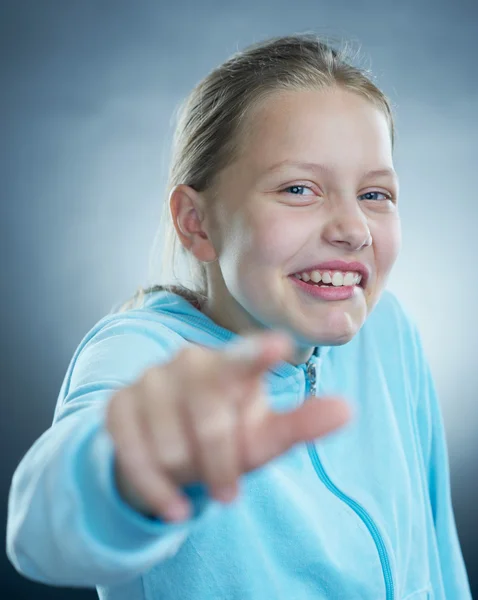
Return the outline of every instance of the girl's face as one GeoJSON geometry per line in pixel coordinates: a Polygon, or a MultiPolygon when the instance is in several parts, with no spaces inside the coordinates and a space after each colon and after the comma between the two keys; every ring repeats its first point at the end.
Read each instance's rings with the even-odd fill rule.
{"type": "Polygon", "coordinates": [[[341,345],[351,340],[361,327],[379,299],[401,246],[401,234],[397,203],[398,183],[393,167],[390,133],[385,115],[370,102],[355,94],[338,88],[321,91],[283,91],[268,97],[250,113],[241,136],[241,152],[237,160],[221,172],[217,181],[214,220],[206,230],[217,261],[207,265],[210,298],[204,309],[217,323],[237,333],[266,328],[286,330],[298,344],[293,363],[300,364],[308,359],[315,345],[341,345]],[[296,283],[293,274],[323,262],[336,259],[361,262],[370,273],[365,288],[355,286],[353,295],[348,299],[334,300],[311,296],[296,283]]]}

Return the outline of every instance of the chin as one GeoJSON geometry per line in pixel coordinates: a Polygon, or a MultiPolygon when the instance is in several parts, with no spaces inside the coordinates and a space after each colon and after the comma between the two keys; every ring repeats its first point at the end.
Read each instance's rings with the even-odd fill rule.
{"type": "Polygon", "coordinates": [[[353,333],[355,334],[350,335],[338,336],[334,338],[323,341],[316,345],[333,346],[341,346],[346,344],[352,340],[355,336],[357,332],[353,333]]]}
{"type": "Polygon", "coordinates": [[[313,340],[311,340],[312,345],[339,346],[346,344],[352,340],[360,330],[366,320],[361,318],[360,321],[352,320],[350,318],[350,314],[349,317],[346,323],[343,322],[339,323],[330,323],[327,328],[321,327],[322,331],[317,331],[313,340]]]}
{"type": "Polygon", "coordinates": [[[317,332],[311,338],[309,330],[308,335],[304,333],[300,333],[296,330],[288,330],[288,332],[300,346],[307,347],[314,346],[341,346],[346,344],[353,339],[360,329],[360,327],[351,330],[334,332],[330,330],[329,331],[317,332]]]}

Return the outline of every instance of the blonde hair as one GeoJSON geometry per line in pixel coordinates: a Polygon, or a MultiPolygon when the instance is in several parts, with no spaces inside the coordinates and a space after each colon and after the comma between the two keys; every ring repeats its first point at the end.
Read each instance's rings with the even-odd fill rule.
{"type": "MultiPolygon", "coordinates": [[[[177,184],[186,184],[200,193],[211,189],[219,172],[232,162],[237,154],[240,127],[252,107],[267,96],[279,90],[323,89],[327,87],[338,86],[356,93],[373,103],[385,114],[389,125],[392,148],[395,140],[395,130],[391,104],[383,92],[373,83],[370,71],[353,65],[347,58],[348,44],[337,50],[314,34],[298,34],[273,38],[252,45],[237,53],[215,69],[196,85],[180,107],[178,121],[174,136],[172,157],[167,184],[167,197],[177,184]]],[[[179,293],[187,299],[201,303],[208,295],[205,266],[181,245],[171,217],[169,203],[165,200],[161,219],[165,231],[162,241],[161,269],[163,274],[170,265],[176,278],[175,267],[178,254],[188,259],[192,288],[173,284],[153,285],[145,289],[140,287],[134,296],[121,307],[119,312],[141,306],[148,293],[163,290],[179,293]]]]}

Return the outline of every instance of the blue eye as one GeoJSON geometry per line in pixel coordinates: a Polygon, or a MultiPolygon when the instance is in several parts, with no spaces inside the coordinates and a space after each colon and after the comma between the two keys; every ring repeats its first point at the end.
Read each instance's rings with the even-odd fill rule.
{"type": "MultiPolygon", "coordinates": [[[[374,194],[381,194],[388,200],[392,200],[392,198],[391,194],[388,194],[384,192],[376,191],[372,191],[361,195],[360,197],[370,196],[374,194]]],[[[369,197],[364,199],[368,200],[374,200],[374,198],[373,198],[372,198],[369,197]]]]}
{"type": "MultiPolygon", "coordinates": [[[[366,193],[359,196],[359,198],[363,198],[366,200],[373,200],[377,201],[384,200],[393,200],[393,196],[389,193],[378,191],[371,191],[366,193]],[[375,198],[371,196],[381,194],[385,198],[375,198]]],[[[316,195],[313,189],[308,186],[302,185],[294,185],[286,188],[282,191],[298,196],[304,196],[304,190],[308,190],[312,192],[312,195],[316,195]]]]}
{"type": "MultiPolygon", "coordinates": [[[[290,186],[284,189],[284,191],[293,190],[305,190],[307,189],[313,192],[313,191],[310,187],[302,185],[292,185],[294,186],[290,186]]],[[[305,195],[302,193],[290,192],[288,193],[292,193],[294,195],[305,195]]]]}

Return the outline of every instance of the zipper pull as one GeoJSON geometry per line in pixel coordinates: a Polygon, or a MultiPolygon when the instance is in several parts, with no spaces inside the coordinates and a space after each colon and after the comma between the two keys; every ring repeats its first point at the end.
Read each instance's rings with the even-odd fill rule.
{"type": "Polygon", "coordinates": [[[309,395],[311,395],[315,396],[316,394],[316,366],[315,362],[312,356],[307,363],[307,375],[309,379],[310,384],[309,395]]]}

